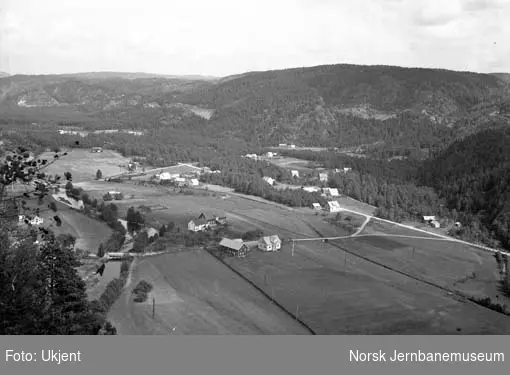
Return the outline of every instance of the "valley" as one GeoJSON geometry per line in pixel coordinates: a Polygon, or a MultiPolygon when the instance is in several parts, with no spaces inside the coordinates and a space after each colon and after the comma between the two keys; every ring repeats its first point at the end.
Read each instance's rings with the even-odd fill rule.
{"type": "MultiPolygon", "coordinates": [[[[238,273],[244,277],[233,284],[253,290],[252,284],[264,291],[265,296],[260,298],[270,305],[271,297],[287,311],[278,314],[296,316],[317,334],[434,334],[447,332],[451,334],[493,334],[506,332],[507,317],[467,301],[467,297],[479,298],[489,296],[496,300],[498,275],[496,263],[492,254],[450,241],[438,241],[436,237],[404,228],[390,226],[374,219],[355,237],[323,242],[319,240],[297,242],[293,251],[290,239],[348,236],[348,232],[323,220],[327,217],[317,215],[309,208],[282,208],[270,201],[254,201],[245,196],[193,188],[193,195],[182,195],[171,188],[155,185],[142,186],[136,180],[117,183],[91,180],[79,183],[91,196],[99,198],[109,190],[121,191],[127,199],[115,202],[122,216],[130,206],[155,208],[146,215],[148,225],[157,227],[170,221],[183,227],[198,214],[227,216],[230,230],[240,233],[260,228],[266,234],[277,234],[285,241],[280,253],[268,254],[255,250],[242,259],[227,258],[224,265],[204,250],[180,248],[169,243],[163,249],[167,254],[146,257],[135,261],[131,283],[108,315],[119,328],[119,334],[209,334],[263,334],[281,332],[259,322],[268,312],[259,311],[260,307],[249,307],[251,316],[239,315],[239,326],[223,319],[232,319],[241,313],[230,309],[246,309],[254,303],[246,300],[246,291],[236,298],[229,290],[230,278],[238,273]],[[156,286],[147,303],[137,304],[132,301],[131,289],[140,279],[149,281],[156,286]],[[153,296],[156,302],[156,320],[151,317],[153,296]],[[220,295],[222,300],[212,300],[214,295],[220,295]],[[187,268],[197,270],[190,274],[187,268]],[[258,327],[250,330],[251,323],[258,327]]],[[[283,333],[303,333],[294,320],[282,317],[279,326],[283,333]]]]}
{"type": "Polygon", "coordinates": [[[508,267],[510,204],[508,173],[510,158],[508,82],[494,75],[407,68],[339,65],[249,73],[224,79],[141,75],[104,77],[97,74],[38,76],[9,76],[0,78],[0,132],[2,157],[13,147],[22,145],[35,153],[35,159],[51,159],[57,148],[68,153],[44,170],[49,176],[70,172],[72,189],[60,184],[62,196],[78,195],[84,209],[57,202],[57,211],[44,210],[40,216],[56,235],[69,234],[76,238],[74,248],[90,252],[78,269],[90,301],[109,301],[102,313],[121,335],[208,335],[481,334],[485,335],[510,334],[510,303],[508,267]],[[131,261],[107,261],[103,275],[94,274],[110,253],[128,253],[131,261]],[[134,302],[133,290],[143,280],[152,286],[143,302],[134,302]],[[264,236],[277,236],[282,246],[276,251],[259,250],[264,236]],[[225,237],[239,245],[219,245],[225,237]],[[63,224],[52,225],[57,214],[63,224]]]}

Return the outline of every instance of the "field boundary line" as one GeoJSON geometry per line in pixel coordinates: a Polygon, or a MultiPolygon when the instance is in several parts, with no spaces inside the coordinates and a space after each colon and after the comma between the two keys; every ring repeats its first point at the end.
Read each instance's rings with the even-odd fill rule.
{"type": "Polygon", "coordinates": [[[270,296],[261,288],[241,273],[235,269],[230,265],[221,259],[220,259],[212,254],[207,250],[204,250],[207,254],[228,268],[246,282],[253,287],[284,312],[294,320],[296,321],[303,327],[312,335],[317,335],[313,329],[287,309],[275,299],[270,296]]]}

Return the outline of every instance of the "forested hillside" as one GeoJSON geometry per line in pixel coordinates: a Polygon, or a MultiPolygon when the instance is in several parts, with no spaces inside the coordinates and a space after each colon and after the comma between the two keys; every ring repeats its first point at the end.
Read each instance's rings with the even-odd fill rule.
{"type": "Polygon", "coordinates": [[[464,118],[470,118],[471,110],[477,110],[480,125],[489,120],[498,120],[500,116],[497,112],[502,97],[506,97],[506,84],[497,76],[470,73],[425,69],[414,69],[380,66],[331,65],[278,71],[248,73],[237,77],[225,79],[216,85],[186,93],[181,100],[200,106],[210,106],[217,110],[208,126],[221,131],[230,131],[238,137],[264,145],[273,145],[286,142],[310,146],[350,146],[381,142],[379,148],[400,149],[405,153],[420,147],[420,141],[426,146],[452,140],[452,133],[457,134],[464,118]]]}
{"type": "Polygon", "coordinates": [[[510,249],[510,127],[506,127],[484,130],[461,140],[456,141],[436,156],[425,161],[409,160],[378,160],[354,157],[331,152],[293,151],[289,150],[280,152],[284,155],[314,161],[329,169],[348,167],[353,169],[349,173],[334,173],[328,184],[332,187],[337,187],[341,193],[378,207],[377,216],[396,221],[402,221],[408,219],[419,219],[421,215],[437,215],[445,220],[462,221],[463,227],[455,230],[454,235],[470,241],[483,242],[491,246],[500,246],[510,249]]]}
{"type": "Polygon", "coordinates": [[[237,139],[248,143],[255,148],[287,142],[309,146],[344,147],[363,145],[375,157],[410,156],[422,157],[440,150],[460,136],[471,134],[479,129],[505,123],[510,117],[508,109],[508,82],[503,75],[492,75],[429,69],[415,69],[385,66],[326,65],[314,67],[250,73],[215,80],[197,77],[161,77],[137,74],[110,74],[88,73],[72,75],[28,76],[13,76],[0,79],[0,117],[10,122],[61,122],[90,127],[120,127],[152,128],[174,126],[194,127],[219,138],[237,139]]]}
{"type": "Polygon", "coordinates": [[[306,201],[309,197],[276,193],[260,182],[260,176],[285,173],[241,160],[240,155],[249,152],[261,152],[265,147],[291,142],[301,146],[357,148],[366,158],[352,158],[333,153],[303,153],[293,155],[320,162],[328,168],[352,167],[354,171],[346,175],[336,174],[330,183],[357,199],[380,206],[378,215],[400,221],[427,213],[440,214],[467,223],[458,235],[489,241],[500,240],[508,247],[509,198],[508,193],[508,137],[500,129],[508,125],[510,118],[509,82],[506,74],[493,75],[430,69],[415,69],[385,66],[327,65],[315,67],[248,73],[216,80],[188,77],[160,77],[148,75],[103,75],[94,73],[62,76],[13,76],[0,78],[0,127],[3,139],[34,148],[75,146],[78,139],[80,147],[104,146],[120,151],[126,156],[143,156],[154,166],[168,165],[180,161],[194,161],[215,166],[225,173],[211,178],[242,191],[293,204],[306,201]],[[84,137],[57,134],[56,130],[64,126],[73,126],[80,129],[143,129],[142,137],[123,134],[90,134],[84,137]],[[393,156],[404,159],[389,161],[393,156]]]}
{"type": "Polygon", "coordinates": [[[421,170],[421,182],[435,188],[438,193],[446,199],[449,208],[466,214],[466,220],[484,227],[498,239],[508,248],[510,247],[510,128],[505,128],[482,131],[463,140],[454,143],[436,158],[425,163],[421,170]]]}

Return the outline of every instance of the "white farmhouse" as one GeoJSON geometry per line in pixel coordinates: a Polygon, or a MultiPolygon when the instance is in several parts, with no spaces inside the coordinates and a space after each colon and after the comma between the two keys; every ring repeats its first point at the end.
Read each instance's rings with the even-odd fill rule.
{"type": "Polygon", "coordinates": [[[338,202],[336,201],[328,201],[328,205],[327,210],[330,212],[337,212],[341,211],[341,208],[338,202]]]}

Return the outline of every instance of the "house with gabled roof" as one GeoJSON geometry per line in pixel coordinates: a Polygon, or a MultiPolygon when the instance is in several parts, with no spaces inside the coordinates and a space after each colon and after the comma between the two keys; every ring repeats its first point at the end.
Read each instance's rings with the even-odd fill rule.
{"type": "Polygon", "coordinates": [[[246,255],[249,251],[248,247],[245,245],[243,241],[228,239],[229,238],[224,238],[220,241],[219,245],[220,249],[224,252],[232,256],[241,257],[245,257],[246,255]]]}
{"type": "Polygon", "coordinates": [[[299,171],[297,170],[291,170],[291,176],[294,178],[299,178],[299,171]]]}
{"type": "Polygon", "coordinates": [[[322,206],[318,203],[312,203],[312,208],[316,210],[321,210],[322,208],[322,206]]]}
{"type": "Polygon", "coordinates": [[[188,224],[188,230],[195,232],[204,231],[207,229],[208,229],[208,223],[206,219],[193,219],[195,220],[191,220],[188,224]]]}
{"type": "Polygon", "coordinates": [[[276,235],[271,235],[270,238],[270,240],[273,246],[273,251],[277,251],[281,249],[281,243],[282,243],[280,238],[276,235]]]}
{"type": "Polygon", "coordinates": [[[265,236],[261,238],[260,237],[258,244],[258,248],[263,251],[273,251],[273,249],[271,241],[270,242],[269,236],[265,236]]]}
{"type": "Polygon", "coordinates": [[[277,251],[281,249],[281,242],[280,238],[276,235],[271,235],[273,236],[265,236],[261,238],[260,239],[258,243],[258,247],[260,250],[269,252],[270,251],[277,251]]]}
{"type": "Polygon", "coordinates": [[[338,202],[336,201],[328,201],[327,204],[328,202],[327,210],[330,212],[337,212],[341,211],[341,208],[338,202]]]}

